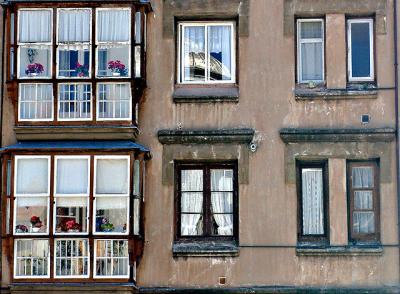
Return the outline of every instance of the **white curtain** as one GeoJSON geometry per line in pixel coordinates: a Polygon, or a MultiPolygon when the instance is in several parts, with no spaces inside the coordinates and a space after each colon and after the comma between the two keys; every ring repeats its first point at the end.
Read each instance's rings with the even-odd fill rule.
{"type": "Polygon", "coordinates": [[[214,212],[213,216],[218,226],[218,235],[233,235],[233,192],[229,192],[233,190],[233,170],[211,170],[211,191],[224,191],[222,192],[211,192],[212,211],[214,212]],[[223,214],[217,214],[219,213],[225,213],[223,214]]]}
{"type": "Polygon", "coordinates": [[[203,202],[203,170],[182,170],[181,173],[181,217],[181,235],[185,236],[189,235],[197,235],[201,234],[200,230],[199,223],[201,217],[203,202]],[[184,214],[189,213],[191,214],[184,214]]]}
{"type": "Polygon", "coordinates": [[[353,232],[358,233],[366,234],[367,233],[374,233],[375,229],[375,221],[374,212],[370,211],[362,212],[364,211],[353,212],[353,232]]]}
{"type": "Polygon", "coordinates": [[[139,195],[140,193],[140,187],[139,189],[140,183],[140,162],[139,160],[135,160],[134,163],[133,184],[133,194],[135,195],[139,195]]]}
{"type": "Polygon", "coordinates": [[[56,206],[59,207],[87,207],[88,203],[88,197],[87,196],[85,197],[56,197],[56,206]]]}
{"type": "Polygon", "coordinates": [[[17,201],[17,206],[20,207],[47,207],[48,203],[48,197],[41,197],[31,196],[29,197],[16,197],[17,201]]]}
{"type": "Polygon", "coordinates": [[[52,28],[52,12],[48,10],[19,10],[19,42],[29,43],[36,42],[51,42],[52,28]]]}
{"type": "Polygon", "coordinates": [[[96,194],[127,194],[129,191],[128,183],[129,185],[128,164],[128,159],[98,159],[96,169],[96,194]]]}
{"type": "Polygon", "coordinates": [[[21,158],[17,160],[17,173],[16,194],[31,194],[48,193],[48,177],[49,173],[48,166],[48,158],[21,158]]]}
{"type": "Polygon", "coordinates": [[[213,61],[218,63],[218,74],[222,74],[222,79],[230,79],[231,77],[231,26],[210,26],[208,33],[208,43],[210,55],[210,59],[211,72],[213,69],[213,61]],[[221,59],[220,61],[211,55],[212,53],[221,54],[221,59]]]}
{"type": "Polygon", "coordinates": [[[190,54],[188,53],[204,53],[205,51],[205,28],[201,26],[194,26],[192,27],[185,27],[184,32],[184,48],[185,56],[190,54]]]}
{"type": "Polygon", "coordinates": [[[128,197],[124,197],[115,196],[111,197],[96,197],[96,209],[108,210],[113,209],[122,209],[127,210],[128,206],[128,197]]]}
{"type": "Polygon", "coordinates": [[[90,10],[60,10],[59,14],[58,41],[63,43],[74,42],[90,42],[90,26],[91,28],[90,19],[90,10]]]}
{"type": "Polygon", "coordinates": [[[130,10],[122,9],[112,9],[108,10],[96,10],[97,26],[96,25],[97,33],[97,41],[102,42],[128,42],[130,39],[130,30],[131,26],[130,19],[130,10]]]}
{"type": "Polygon", "coordinates": [[[303,219],[303,235],[320,235],[324,233],[324,223],[323,200],[323,174],[322,169],[302,169],[302,197],[303,219]]]}
{"type": "Polygon", "coordinates": [[[88,159],[57,159],[57,168],[56,181],[57,179],[56,192],[58,194],[86,194],[89,192],[88,181],[88,159]]]}
{"type": "Polygon", "coordinates": [[[352,170],[353,188],[370,188],[374,186],[373,181],[373,168],[371,167],[353,167],[352,170]]]}

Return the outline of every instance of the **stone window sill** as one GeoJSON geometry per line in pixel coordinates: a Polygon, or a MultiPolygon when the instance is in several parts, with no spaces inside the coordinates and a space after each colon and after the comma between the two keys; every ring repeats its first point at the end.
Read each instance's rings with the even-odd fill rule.
{"type": "Polygon", "coordinates": [[[176,103],[199,103],[222,102],[232,102],[237,103],[239,99],[239,90],[237,86],[221,87],[215,86],[217,87],[200,87],[192,86],[178,87],[174,89],[173,96],[173,101],[176,103]]]}
{"type": "Polygon", "coordinates": [[[238,256],[239,252],[239,249],[236,242],[225,242],[210,242],[212,241],[206,242],[202,241],[194,242],[180,242],[178,241],[173,244],[173,255],[177,257],[183,256],[190,257],[188,256],[197,257],[227,257],[238,256]]]}
{"type": "Polygon", "coordinates": [[[358,88],[336,89],[328,89],[324,87],[323,88],[319,87],[313,89],[301,87],[297,87],[294,91],[295,96],[296,100],[327,100],[338,99],[336,100],[345,99],[376,99],[378,94],[378,90],[374,87],[366,88],[358,88]]]}
{"type": "Polygon", "coordinates": [[[316,247],[311,247],[299,246],[296,248],[296,252],[297,256],[366,256],[368,255],[379,256],[383,254],[383,247],[379,245],[363,246],[359,246],[354,245],[350,246],[338,246],[316,247]]]}

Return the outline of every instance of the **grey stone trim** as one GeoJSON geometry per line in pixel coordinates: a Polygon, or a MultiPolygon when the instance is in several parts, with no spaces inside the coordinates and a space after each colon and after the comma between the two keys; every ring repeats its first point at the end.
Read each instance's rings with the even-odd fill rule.
{"type": "Polygon", "coordinates": [[[196,257],[221,257],[238,256],[239,252],[239,248],[235,242],[204,242],[201,241],[197,242],[189,242],[191,243],[183,242],[175,242],[172,249],[173,255],[177,257],[182,256],[189,257],[187,256],[196,257]]]}
{"type": "Polygon", "coordinates": [[[323,99],[327,100],[332,99],[376,99],[378,96],[378,90],[364,90],[342,89],[329,89],[323,88],[325,89],[294,89],[294,93],[296,100],[310,100],[323,99]]]}
{"type": "Polygon", "coordinates": [[[221,102],[238,102],[239,98],[239,90],[236,86],[234,87],[224,87],[202,88],[184,87],[175,89],[172,97],[174,102],[179,103],[198,103],[221,102]]]}
{"type": "Polygon", "coordinates": [[[383,247],[379,246],[373,247],[366,247],[348,246],[344,246],[340,247],[336,246],[334,247],[317,248],[307,247],[309,248],[301,247],[297,247],[296,252],[297,256],[359,256],[372,255],[379,256],[383,255],[383,247]]]}
{"type": "Polygon", "coordinates": [[[252,140],[255,132],[254,129],[246,128],[240,129],[216,129],[206,130],[208,129],[200,130],[158,130],[158,138],[161,144],[203,144],[224,143],[228,143],[249,144],[252,140]]]}
{"type": "Polygon", "coordinates": [[[250,0],[201,0],[203,1],[195,0],[163,0],[163,36],[166,38],[174,38],[175,34],[175,20],[180,19],[197,19],[201,20],[210,19],[238,19],[238,28],[240,36],[248,36],[249,32],[249,10],[250,0]]]}
{"type": "Polygon", "coordinates": [[[302,16],[307,17],[322,16],[326,14],[339,13],[345,14],[364,15],[376,14],[376,30],[377,34],[386,34],[386,14],[387,0],[364,0],[360,1],[348,0],[337,0],[333,1],[319,0],[284,0],[284,35],[289,36],[294,35],[295,23],[295,16],[302,16]]]}

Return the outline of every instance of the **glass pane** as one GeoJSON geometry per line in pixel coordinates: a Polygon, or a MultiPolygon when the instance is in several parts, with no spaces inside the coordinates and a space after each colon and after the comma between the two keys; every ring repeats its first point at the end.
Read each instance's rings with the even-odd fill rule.
{"type": "Polygon", "coordinates": [[[205,81],[205,71],[206,67],[205,60],[205,27],[199,26],[195,26],[191,27],[185,27],[183,37],[183,58],[182,62],[184,67],[183,78],[184,81],[205,81]]]}
{"type": "Polygon", "coordinates": [[[141,12],[136,12],[135,15],[135,43],[141,43],[141,12]]]}
{"type": "Polygon", "coordinates": [[[99,46],[98,49],[97,76],[102,77],[130,77],[130,66],[129,62],[130,58],[130,45],[116,45],[114,46],[99,46]]]}
{"type": "Polygon", "coordinates": [[[320,81],[323,79],[323,57],[322,42],[318,43],[301,43],[301,70],[302,80],[305,81],[309,80],[320,81]]]}
{"type": "Polygon", "coordinates": [[[59,119],[65,120],[90,119],[91,117],[91,84],[60,84],[59,89],[59,119]]]}
{"type": "Polygon", "coordinates": [[[371,74],[370,69],[371,64],[370,63],[371,46],[370,41],[370,27],[369,23],[351,23],[351,50],[352,72],[352,77],[370,77],[371,74]]]}
{"type": "Polygon", "coordinates": [[[214,191],[233,191],[233,170],[229,169],[222,169],[220,170],[211,170],[211,190],[214,191]]]}
{"type": "Polygon", "coordinates": [[[373,208],[373,195],[372,191],[355,191],[354,207],[356,210],[368,209],[372,210],[373,208]]]}
{"type": "Polygon", "coordinates": [[[113,42],[130,42],[130,32],[131,26],[127,24],[131,24],[130,17],[131,12],[130,9],[97,9],[96,14],[97,26],[96,24],[97,41],[100,42],[110,43],[113,42]]]}
{"type": "Polygon", "coordinates": [[[141,77],[141,47],[139,46],[135,46],[135,77],[137,78],[141,77]]]}
{"type": "Polygon", "coordinates": [[[133,217],[134,217],[133,227],[134,235],[139,235],[140,233],[140,199],[136,199],[135,197],[134,202],[134,213],[133,217]]]}
{"type": "Polygon", "coordinates": [[[128,214],[129,210],[128,207],[129,199],[126,197],[97,197],[95,202],[96,206],[96,232],[119,233],[126,233],[128,230],[128,214]]]}
{"type": "Polygon", "coordinates": [[[96,240],[96,251],[95,253],[96,265],[95,276],[129,276],[129,268],[128,241],[124,240],[96,240]]]}
{"type": "Polygon", "coordinates": [[[48,265],[49,247],[48,240],[15,240],[16,252],[16,266],[14,270],[17,277],[32,276],[48,276],[48,265]]]}
{"type": "Polygon", "coordinates": [[[75,239],[77,240],[56,240],[55,261],[56,270],[55,271],[55,276],[87,276],[89,273],[88,269],[89,257],[89,245],[87,240],[75,239]]]}
{"type": "Polygon", "coordinates": [[[53,90],[51,84],[20,84],[19,91],[19,120],[31,120],[35,119],[40,120],[48,120],[52,118],[53,112],[53,90]]]}
{"type": "Polygon", "coordinates": [[[15,203],[16,207],[15,212],[16,212],[15,221],[16,226],[15,229],[15,233],[28,233],[32,234],[37,233],[48,233],[48,197],[37,197],[31,196],[29,197],[16,197],[15,203]]]}
{"type": "Polygon", "coordinates": [[[323,38],[322,23],[322,22],[317,21],[319,22],[301,22],[301,31],[300,33],[301,39],[314,39],[323,38]]]}
{"type": "Polygon", "coordinates": [[[19,63],[20,61],[19,75],[20,77],[41,78],[47,78],[51,77],[51,46],[29,46],[31,47],[24,46],[19,47],[19,63]]]}
{"type": "Polygon", "coordinates": [[[183,192],[181,194],[181,212],[185,213],[201,213],[203,209],[202,210],[203,204],[203,193],[183,192]]]}
{"type": "Polygon", "coordinates": [[[182,213],[181,216],[181,235],[184,236],[195,236],[202,235],[203,233],[203,228],[202,224],[203,222],[203,218],[201,214],[186,214],[182,213]]]}
{"type": "Polygon", "coordinates": [[[9,65],[9,69],[10,77],[12,80],[15,76],[14,67],[14,57],[15,59],[14,52],[15,52],[13,47],[11,47],[10,50],[9,65]]]}
{"type": "Polygon", "coordinates": [[[233,192],[211,192],[211,200],[213,216],[213,235],[233,235],[233,192]]]}
{"type": "Polygon", "coordinates": [[[58,52],[58,77],[89,77],[90,67],[90,49],[82,46],[76,46],[76,49],[68,49],[68,47],[60,46],[58,52]]]}
{"type": "Polygon", "coordinates": [[[128,159],[113,159],[109,158],[105,159],[97,158],[96,163],[96,194],[129,194],[129,172],[128,159]]]}
{"type": "Polygon", "coordinates": [[[374,178],[373,180],[374,175],[373,168],[371,167],[353,167],[352,170],[352,178],[353,188],[373,188],[374,186],[374,178]]]}
{"type": "Polygon", "coordinates": [[[52,10],[19,10],[19,42],[28,43],[32,43],[36,42],[41,43],[51,42],[52,30],[52,10]]]}
{"type": "Polygon", "coordinates": [[[135,160],[134,163],[134,173],[133,178],[134,176],[133,183],[133,194],[136,195],[140,195],[140,162],[139,160],[135,160]]]}
{"type": "Polygon", "coordinates": [[[72,158],[57,158],[56,185],[56,194],[89,194],[88,169],[88,159],[72,158]]]}
{"type": "Polygon", "coordinates": [[[49,174],[48,158],[18,158],[16,162],[17,162],[17,171],[16,194],[40,194],[49,193],[48,188],[49,174]]]}
{"type": "Polygon", "coordinates": [[[88,204],[88,197],[55,197],[56,207],[55,211],[56,217],[56,233],[74,233],[87,232],[88,210],[87,212],[88,204]]]}
{"type": "Polygon", "coordinates": [[[231,26],[209,26],[208,29],[208,48],[209,52],[210,80],[231,80],[232,76],[232,61],[231,50],[232,52],[231,26]]]}
{"type": "Polygon", "coordinates": [[[182,170],[181,173],[181,190],[184,191],[203,191],[203,171],[201,170],[182,170]]]}
{"type": "Polygon", "coordinates": [[[313,169],[302,169],[302,201],[303,235],[320,235],[324,234],[324,218],[323,187],[323,170],[320,168],[313,169]]]}
{"type": "Polygon", "coordinates": [[[375,232],[375,221],[374,212],[353,212],[353,232],[356,233],[362,234],[373,233],[375,232]]]}
{"type": "Polygon", "coordinates": [[[132,101],[131,90],[130,84],[103,84],[99,83],[98,86],[97,96],[98,106],[97,110],[99,119],[131,119],[131,105],[132,101]]]}
{"type": "Polygon", "coordinates": [[[65,10],[61,9],[59,10],[58,27],[58,42],[66,43],[75,42],[90,42],[90,31],[91,25],[90,21],[91,15],[91,10],[87,9],[71,9],[65,10]]]}

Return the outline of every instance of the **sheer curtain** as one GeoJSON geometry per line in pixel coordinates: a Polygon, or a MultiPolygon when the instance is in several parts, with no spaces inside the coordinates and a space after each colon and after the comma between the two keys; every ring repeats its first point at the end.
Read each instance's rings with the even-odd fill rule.
{"type": "Polygon", "coordinates": [[[75,42],[90,43],[90,10],[60,10],[59,14],[58,37],[58,41],[64,43],[75,42]]]}
{"type": "Polygon", "coordinates": [[[203,170],[182,170],[181,173],[181,214],[181,235],[197,235],[201,234],[201,229],[198,224],[201,218],[202,213],[203,199],[203,170]]]}
{"type": "Polygon", "coordinates": [[[17,159],[17,173],[16,194],[41,194],[48,193],[48,172],[49,174],[48,165],[48,158],[33,158],[29,159],[28,158],[24,159],[17,159]]]}
{"type": "Polygon", "coordinates": [[[51,34],[52,12],[48,10],[19,10],[19,42],[28,43],[38,42],[40,43],[51,42],[51,34]]]}
{"type": "Polygon", "coordinates": [[[323,174],[322,169],[302,169],[302,192],[303,224],[303,235],[319,235],[324,234],[324,222],[323,199],[323,174]]]}
{"type": "Polygon", "coordinates": [[[233,170],[211,170],[211,191],[225,191],[223,192],[212,192],[211,197],[213,216],[218,226],[218,235],[233,235],[233,192],[226,192],[229,191],[233,191],[233,170]]]}
{"type": "Polygon", "coordinates": [[[201,26],[189,26],[184,29],[184,67],[184,80],[192,80],[196,79],[204,80],[205,76],[205,27],[201,26]],[[197,69],[196,73],[193,70],[197,69]],[[195,77],[195,73],[197,76],[197,78],[195,77]]]}
{"type": "Polygon", "coordinates": [[[128,183],[129,185],[128,174],[128,159],[97,159],[96,170],[96,194],[128,194],[129,190],[128,183]]]}
{"type": "Polygon", "coordinates": [[[56,178],[57,182],[56,191],[57,194],[88,194],[88,159],[57,159],[57,174],[56,178]]]}
{"type": "Polygon", "coordinates": [[[97,24],[97,41],[102,42],[128,42],[130,39],[130,10],[122,9],[112,9],[108,10],[96,10],[97,24]]]}
{"type": "Polygon", "coordinates": [[[210,71],[217,70],[217,73],[222,75],[222,80],[230,79],[231,77],[231,26],[210,26],[208,29],[208,42],[210,58],[210,71]],[[217,65],[216,69],[212,68],[217,65]],[[218,63],[215,65],[212,63],[218,63]]]}

